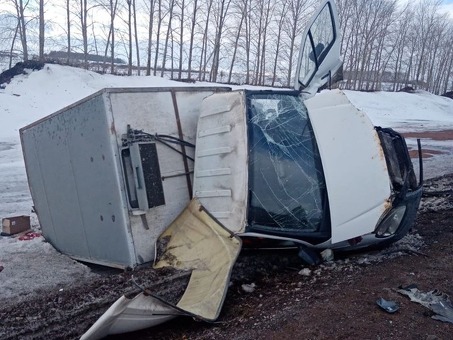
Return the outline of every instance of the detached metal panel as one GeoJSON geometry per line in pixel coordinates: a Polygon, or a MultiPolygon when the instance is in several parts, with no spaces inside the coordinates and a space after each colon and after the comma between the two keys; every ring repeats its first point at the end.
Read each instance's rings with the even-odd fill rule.
{"type": "MultiPolygon", "coordinates": [[[[202,100],[214,92],[230,90],[227,88],[148,88],[106,89],[63,109],[20,130],[28,179],[33,200],[44,235],[58,250],[75,258],[90,262],[120,267],[134,266],[154,259],[154,242],[159,235],[184,208],[191,198],[193,164],[180,154],[164,144],[154,141],[126,143],[124,138],[131,129],[142,130],[152,137],[156,134],[171,135],[191,142],[195,141],[196,125],[202,100]],[[141,202],[131,202],[131,192],[141,202]]],[[[194,150],[176,145],[177,149],[193,158],[194,150]]]]}

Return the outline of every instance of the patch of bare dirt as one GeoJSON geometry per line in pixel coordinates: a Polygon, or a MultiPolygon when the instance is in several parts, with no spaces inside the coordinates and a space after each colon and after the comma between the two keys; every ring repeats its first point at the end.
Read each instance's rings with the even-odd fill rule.
{"type": "MultiPolygon", "coordinates": [[[[426,181],[421,209],[415,226],[409,235],[390,247],[379,251],[342,255],[336,254],[335,260],[316,267],[308,267],[301,262],[296,251],[243,251],[233,270],[230,287],[219,319],[214,323],[199,322],[190,318],[181,317],[154,328],[138,332],[108,337],[112,339],[293,339],[450,339],[453,332],[453,325],[431,319],[432,312],[394,291],[400,285],[417,284],[420,290],[427,291],[437,288],[453,297],[453,175],[426,181]],[[376,305],[376,300],[381,297],[398,302],[400,309],[396,314],[387,314],[376,305]],[[242,284],[254,284],[254,289],[244,291],[242,284]]],[[[164,282],[149,267],[132,272],[110,273],[94,281],[76,283],[63,289],[39,292],[35,298],[16,304],[12,300],[8,305],[0,307],[0,339],[76,339],[123,293],[133,293],[137,288],[131,279],[152,288],[164,282]]]]}
{"type": "Polygon", "coordinates": [[[401,134],[406,138],[428,138],[434,140],[439,140],[443,141],[448,140],[453,140],[453,130],[444,130],[440,131],[434,131],[412,132],[406,132],[401,134]]]}
{"type": "MultiPolygon", "coordinates": [[[[423,148],[422,151],[422,157],[423,159],[428,158],[430,158],[436,155],[444,154],[445,152],[439,150],[427,149],[423,148]]],[[[418,150],[412,149],[413,150],[409,150],[409,154],[412,159],[417,159],[418,157],[418,150]]]]}
{"type": "MultiPolygon", "coordinates": [[[[429,139],[437,141],[446,141],[453,140],[453,130],[444,130],[440,131],[434,131],[412,132],[406,132],[401,134],[406,138],[412,138],[429,139]]],[[[444,150],[432,149],[422,147],[422,158],[430,158],[436,155],[445,154],[448,152],[444,150]]],[[[418,158],[418,149],[410,149],[409,152],[411,158],[418,158]]]]}

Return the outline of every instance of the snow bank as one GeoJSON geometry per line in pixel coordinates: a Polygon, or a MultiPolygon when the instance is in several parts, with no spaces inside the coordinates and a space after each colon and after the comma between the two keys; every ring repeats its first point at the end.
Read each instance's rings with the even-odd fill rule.
{"type": "Polygon", "coordinates": [[[0,266],[5,267],[0,273],[0,305],[4,304],[7,299],[20,296],[20,299],[26,299],[27,295],[40,290],[55,289],[65,289],[66,286],[78,280],[83,280],[100,274],[93,274],[88,267],[64,255],[57,252],[49,243],[45,242],[44,237],[39,237],[34,239],[26,241],[21,241],[17,238],[4,238],[0,239],[0,266]]]}
{"type": "Polygon", "coordinates": [[[401,132],[414,131],[434,131],[448,129],[453,129],[453,100],[445,97],[439,96],[423,91],[417,91],[416,93],[394,92],[368,92],[344,91],[352,103],[359,109],[365,112],[376,126],[391,127],[396,129],[401,132]]]}

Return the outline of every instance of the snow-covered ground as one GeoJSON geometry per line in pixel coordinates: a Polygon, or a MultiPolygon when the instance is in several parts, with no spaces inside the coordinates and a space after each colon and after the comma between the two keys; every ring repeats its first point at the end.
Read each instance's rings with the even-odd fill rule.
{"type": "MultiPolygon", "coordinates": [[[[75,68],[56,65],[46,65],[42,70],[14,77],[10,84],[0,91],[0,218],[19,215],[30,215],[33,204],[29,193],[19,136],[20,128],[60,109],[101,89],[107,87],[194,86],[207,84],[190,84],[180,83],[156,77],[124,77],[98,74],[75,68]]],[[[96,275],[85,266],[55,251],[42,237],[29,241],[20,241],[16,238],[0,237],[0,266],[5,267],[0,273],[0,300],[14,296],[24,298],[33,291],[50,287],[57,287],[61,289],[78,278],[96,275]]],[[[378,92],[372,93],[345,91],[350,100],[360,109],[368,114],[375,125],[397,128],[400,132],[453,129],[453,100],[421,92],[415,94],[378,92]]],[[[424,145],[429,147],[448,151],[447,155],[441,155],[430,158],[425,162],[429,178],[452,171],[453,157],[453,148],[452,141],[435,141],[425,140],[424,145]]],[[[32,214],[32,225],[39,230],[37,218],[32,214]]],[[[409,145],[413,146],[415,141],[409,139],[409,145]]]]}
{"type": "MultiPolygon", "coordinates": [[[[417,93],[393,92],[369,92],[345,91],[351,102],[359,109],[367,113],[375,126],[390,127],[400,132],[421,132],[432,131],[453,130],[453,101],[449,98],[439,96],[423,91],[417,91],[417,93]]],[[[424,170],[425,178],[430,178],[453,172],[453,140],[436,140],[425,138],[421,140],[423,149],[435,150],[441,152],[433,157],[424,159],[424,170]]],[[[415,138],[406,138],[409,149],[417,149],[417,142],[415,138]]],[[[418,162],[414,162],[415,169],[418,171],[418,162]]]]}
{"type": "Polygon", "coordinates": [[[453,129],[453,101],[448,98],[439,96],[423,91],[417,91],[417,93],[395,92],[371,92],[347,91],[345,92],[352,103],[359,109],[367,113],[374,125],[378,126],[394,128],[400,132],[417,131],[433,131],[449,129],[453,129]]]}

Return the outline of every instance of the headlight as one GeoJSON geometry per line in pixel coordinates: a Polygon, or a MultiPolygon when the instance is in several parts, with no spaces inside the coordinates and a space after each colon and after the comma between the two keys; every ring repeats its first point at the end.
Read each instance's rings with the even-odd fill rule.
{"type": "Polygon", "coordinates": [[[376,237],[387,237],[393,235],[397,230],[404,216],[407,207],[403,205],[391,210],[389,214],[385,217],[379,225],[376,230],[376,237]]]}

